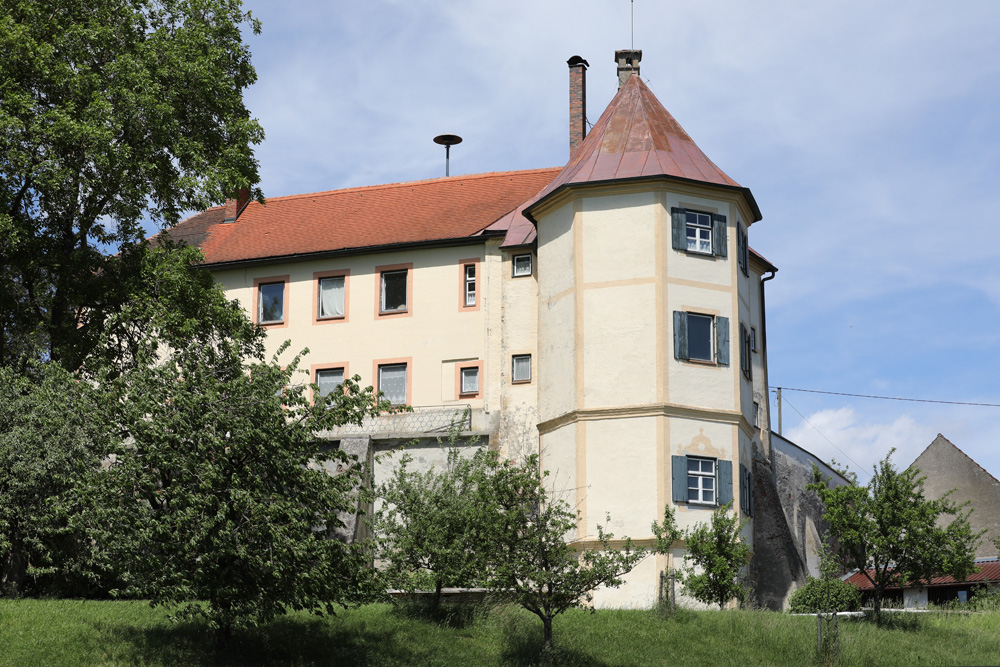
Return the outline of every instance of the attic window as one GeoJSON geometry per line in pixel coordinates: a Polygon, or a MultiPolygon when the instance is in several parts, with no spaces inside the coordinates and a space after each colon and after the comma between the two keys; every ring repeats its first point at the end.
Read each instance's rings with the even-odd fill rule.
{"type": "Polygon", "coordinates": [[[532,275],[532,254],[523,254],[513,256],[513,277],[524,277],[532,275]]]}

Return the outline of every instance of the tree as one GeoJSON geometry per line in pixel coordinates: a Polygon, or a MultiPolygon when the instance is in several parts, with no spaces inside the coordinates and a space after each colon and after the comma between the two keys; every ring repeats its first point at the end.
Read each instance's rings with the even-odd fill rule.
{"type": "Polygon", "coordinates": [[[224,644],[233,628],[267,621],[291,608],[330,613],[335,605],[365,600],[374,590],[370,554],[362,544],[347,544],[332,537],[343,512],[355,512],[361,464],[316,440],[315,432],[347,423],[357,423],[388,404],[377,401],[371,386],[361,390],[355,378],[321,401],[309,402],[305,386],[294,382],[298,359],[284,369],[276,362],[244,357],[229,345],[192,344],[159,361],[144,352],[143,363],[115,379],[117,418],[123,436],[103,482],[103,511],[93,517],[94,539],[122,569],[122,594],[143,596],[154,605],[180,605],[178,616],[206,616],[224,644]],[[341,474],[329,475],[324,463],[346,468],[341,474]]]}
{"type": "Polygon", "coordinates": [[[592,591],[600,586],[616,587],[621,585],[623,577],[646,555],[644,550],[635,548],[627,537],[619,550],[610,545],[613,536],[597,524],[596,548],[580,550],[566,540],[566,535],[577,527],[577,516],[562,499],[551,497],[546,490],[547,471],[540,471],[537,454],[520,463],[497,461],[487,484],[475,499],[484,514],[487,542],[483,544],[489,555],[488,585],[492,591],[509,597],[540,618],[543,624],[545,652],[553,650],[553,619],[568,609],[585,604],[592,599],[592,591]]]}
{"type": "Polygon", "coordinates": [[[699,523],[686,534],[688,567],[683,574],[683,585],[690,594],[701,602],[718,604],[721,610],[733,597],[742,602],[747,598],[747,590],[740,580],[740,571],[750,560],[750,548],[739,538],[744,525],[739,520],[730,504],[714,510],[709,524],[699,523]]]}
{"type": "Polygon", "coordinates": [[[412,457],[405,452],[391,478],[377,490],[377,495],[384,503],[374,520],[374,531],[377,536],[378,556],[392,585],[405,590],[431,589],[435,591],[433,606],[438,607],[443,587],[462,587],[482,584],[486,567],[485,553],[481,548],[483,527],[477,519],[482,510],[472,501],[487,478],[489,469],[494,466],[495,453],[483,449],[464,456],[458,442],[458,432],[453,426],[446,447],[446,465],[421,472],[411,469],[412,457]]]}
{"type": "Polygon", "coordinates": [[[840,567],[833,555],[831,547],[826,541],[821,541],[819,549],[820,561],[820,578],[809,576],[806,584],[796,589],[789,599],[789,612],[794,613],[806,613],[855,611],[861,608],[861,600],[859,590],[840,578],[840,567]]]}
{"type": "Polygon", "coordinates": [[[815,472],[815,482],[806,487],[817,492],[825,507],[823,518],[830,525],[830,533],[836,542],[835,556],[844,568],[859,570],[874,587],[873,607],[876,618],[880,618],[881,604],[885,589],[909,582],[926,582],[934,576],[950,575],[961,581],[975,570],[974,554],[981,535],[972,532],[967,513],[946,497],[938,500],[926,499],[923,494],[923,479],[913,467],[899,473],[891,463],[891,452],[875,467],[872,479],[867,486],[851,485],[831,487],[815,472]],[[955,517],[946,525],[942,525],[947,516],[955,517]]]}
{"type": "Polygon", "coordinates": [[[141,220],[175,223],[183,211],[201,209],[243,189],[259,200],[257,163],[249,146],[261,142],[264,133],[243,104],[242,91],[257,78],[240,32],[243,25],[258,33],[260,25],[234,0],[138,0],[126,3],[103,0],[10,0],[0,5],[0,53],[4,53],[0,77],[0,281],[0,365],[26,369],[28,359],[53,359],[70,370],[80,366],[102,334],[106,317],[131,300],[134,274],[145,250],[141,220]]]}
{"type": "Polygon", "coordinates": [[[54,364],[36,364],[30,379],[0,366],[0,595],[18,596],[25,593],[38,592],[45,580],[59,592],[81,594],[81,590],[67,590],[65,580],[71,570],[87,558],[89,544],[84,533],[76,529],[72,520],[79,510],[87,486],[99,473],[102,456],[109,450],[113,437],[105,419],[106,403],[91,383],[77,381],[71,374],[54,364]]]}

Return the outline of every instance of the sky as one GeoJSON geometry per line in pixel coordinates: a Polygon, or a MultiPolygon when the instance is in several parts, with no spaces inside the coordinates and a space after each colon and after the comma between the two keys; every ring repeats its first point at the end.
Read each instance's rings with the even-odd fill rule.
{"type": "MultiPolygon", "coordinates": [[[[265,197],[444,176],[444,151],[431,138],[446,132],[465,138],[451,153],[451,175],[560,166],[568,160],[568,57],[578,54],[589,61],[587,115],[594,123],[616,92],[615,49],[642,48],[641,76],[711,160],[753,193],[764,215],[749,231],[751,246],[780,268],[767,287],[767,339],[771,388],[783,387],[782,433],[824,459],[843,462],[867,481],[873,465],[896,447],[895,464],[905,468],[940,433],[1000,478],[1000,408],[892,401],[792,391],[796,389],[1000,405],[1000,240],[995,231],[1000,205],[1000,1],[840,0],[822,4],[792,0],[468,0],[244,1],[263,26],[261,35],[247,34],[259,80],[246,94],[246,104],[265,129],[267,140],[256,148],[265,197]]],[[[772,429],[779,427],[772,393],[772,429]]]]}

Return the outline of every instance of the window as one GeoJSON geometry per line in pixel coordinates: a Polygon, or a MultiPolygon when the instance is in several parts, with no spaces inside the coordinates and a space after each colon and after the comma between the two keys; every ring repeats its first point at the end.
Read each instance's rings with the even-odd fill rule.
{"type": "Polygon", "coordinates": [[[525,354],[521,355],[512,355],[512,383],[527,383],[531,381],[532,377],[531,358],[531,354],[525,354]]]}
{"type": "Polygon", "coordinates": [[[382,393],[385,399],[394,405],[403,405],[407,403],[407,363],[387,364],[378,366],[378,391],[382,393]]]}
{"type": "Polygon", "coordinates": [[[751,351],[756,352],[758,351],[757,344],[757,333],[755,327],[750,326],[751,351]]]}
{"type": "Polygon", "coordinates": [[[711,256],[726,257],[727,253],[726,228],[726,216],[717,214],[676,207],[671,209],[672,229],[672,247],[676,250],[685,251],[689,253],[711,256]]]}
{"type": "Polygon", "coordinates": [[[532,275],[532,254],[513,255],[513,277],[523,277],[532,275]]]}
{"type": "Polygon", "coordinates": [[[696,505],[721,506],[733,501],[733,477],[732,462],[714,458],[676,455],[672,457],[672,497],[674,502],[696,505]]]}
{"type": "Polygon", "coordinates": [[[680,311],[674,311],[674,334],[675,358],[679,359],[715,363],[721,365],[729,365],[729,321],[726,317],[680,311]]]}
{"type": "Polygon", "coordinates": [[[476,268],[474,264],[470,265],[466,265],[464,273],[465,276],[464,283],[465,306],[474,306],[476,303],[476,268]]]}
{"type": "Polygon", "coordinates": [[[321,319],[326,318],[344,318],[346,311],[346,276],[336,276],[322,277],[318,279],[318,292],[317,317],[321,319]]]}
{"type": "Polygon", "coordinates": [[[257,305],[257,322],[261,324],[284,323],[285,289],[285,282],[270,282],[258,284],[257,305]]]}
{"type": "Polygon", "coordinates": [[[749,250],[747,234],[742,224],[738,222],[737,227],[738,257],[738,264],[744,275],[748,275],[749,250]]]}
{"type": "Polygon", "coordinates": [[[392,271],[385,271],[381,273],[381,289],[380,312],[399,312],[407,310],[407,295],[408,269],[392,271]]]}
{"type": "Polygon", "coordinates": [[[744,324],[740,322],[740,335],[741,339],[740,358],[741,370],[746,378],[752,380],[752,368],[751,341],[750,332],[744,324]]]}
{"type": "Polygon", "coordinates": [[[759,403],[754,400],[752,411],[752,422],[754,427],[759,427],[759,403]]]}
{"type": "Polygon", "coordinates": [[[336,368],[320,369],[316,371],[315,382],[318,386],[319,392],[319,397],[324,398],[336,390],[343,383],[345,371],[343,367],[336,368]]]}
{"type": "Polygon", "coordinates": [[[465,395],[470,394],[478,394],[479,390],[479,367],[461,368],[460,374],[461,394],[465,395]]]}
{"type": "Polygon", "coordinates": [[[746,468],[743,464],[740,464],[740,486],[741,508],[742,512],[749,516],[753,516],[754,507],[753,476],[752,472],[746,468]]]}

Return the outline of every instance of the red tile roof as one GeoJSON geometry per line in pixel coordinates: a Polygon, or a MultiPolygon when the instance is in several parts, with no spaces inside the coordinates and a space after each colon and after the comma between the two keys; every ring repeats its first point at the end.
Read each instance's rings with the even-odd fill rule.
{"type": "MultiPolygon", "coordinates": [[[[663,106],[638,75],[633,74],[621,88],[570,161],[555,179],[539,195],[538,202],[568,186],[615,180],[665,176],[741,190],[758,220],[760,215],[752,194],[727,175],[708,158],[680,125],[663,106]]],[[[529,217],[534,203],[528,205],[529,217]]]]}
{"type": "MultiPolygon", "coordinates": [[[[1000,582],[1000,560],[991,559],[987,560],[977,561],[978,571],[968,576],[965,581],[973,583],[992,582],[1000,582]]],[[[873,586],[862,572],[857,572],[845,580],[861,590],[872,590],[873,586]]],[[[952,585],[960,583],[951,576],[932,577],[929,586],[935,586],[952,585]]]]}
{"type": "MultiPolygon", "coordinates": [[[[538,192],[554,178],[559,168],[489,173],[270,198],[265,206],[251,201],[234,223],[222,223],[225,207],[214,207],[183,221],[165,233],[201,247],[207,264],[219,264],[269,258],[290,258],[317,253],[464,238],[477,234],[503,218],[538,192]]],[[[509,225],[492,231],[505,231],[509,225]]]]}

